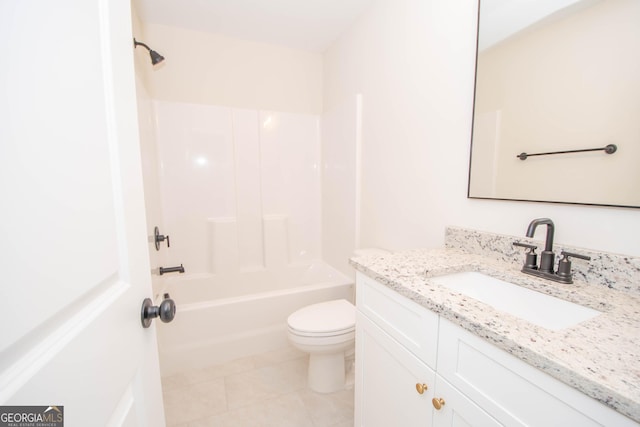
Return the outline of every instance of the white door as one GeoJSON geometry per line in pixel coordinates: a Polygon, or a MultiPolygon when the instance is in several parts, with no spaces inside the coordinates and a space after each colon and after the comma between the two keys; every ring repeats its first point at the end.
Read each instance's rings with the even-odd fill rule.
{"type": "Polygon", "coordinates": [[[0,406],[12,405],[63,406],[65,426],[137,425],[164,426],[154,323],[148,330],[141,327],[140,310],[143,299],[151,295],[136,111],[130,5],[128,0],[1,0],[0,11],[0,303],[0,406]]]}

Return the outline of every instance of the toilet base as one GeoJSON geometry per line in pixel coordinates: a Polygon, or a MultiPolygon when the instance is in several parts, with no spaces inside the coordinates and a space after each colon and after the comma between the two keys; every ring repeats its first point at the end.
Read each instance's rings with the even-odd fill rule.
{"type": "Polygon", "coordinates": [[[311,390],[320,393],[330,393],[341,390],[345,388],[345,356],[344,352],[327,354],[310,354],[309,360],[308,377],[308,385],[311,390]]]}

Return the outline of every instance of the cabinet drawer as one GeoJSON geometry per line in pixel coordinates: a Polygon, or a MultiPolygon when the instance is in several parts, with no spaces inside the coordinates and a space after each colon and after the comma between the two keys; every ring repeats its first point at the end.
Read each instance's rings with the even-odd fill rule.
{"type": "Polygon", "coordinates": [[[370,319],[383,330],[434,370],[436,365],[438,328],[438,315],[430,311],[359,272],[356,279],[357,286],[356,297],[356,303],[358,310],[370,319]]]}
{"type": "Polygon", "coordinates": [[[583,427],[598,426],[638,426],[634,421],[576,390],[465,330],[445,319],[440,319],[440,326],[438,352],[438,374],[503,424],[510,426],[539,426],[552,427],[579,426],[583,427]]]}

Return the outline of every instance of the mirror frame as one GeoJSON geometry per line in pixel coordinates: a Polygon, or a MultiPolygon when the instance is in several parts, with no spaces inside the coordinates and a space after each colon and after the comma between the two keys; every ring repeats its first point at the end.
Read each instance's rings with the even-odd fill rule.
{"type": "Polygon", "coordinates": [[[476,38],[475,61],[474,74],[473,97],[472,111],[471,130],[469,152],[467,191],[467,199],[488,200],[509,201],[522,202],[545,203],[567,205],[608,207],[632,209],[640,209],[640,206],[597,203],[593,203],[566,201],[546,200],[519,198],[503,198],[497,197],[475,196],[471,196],[471,170],[473,159],[473,149],[474,129],[476,114],[477,79],[478,75],[478,62],[479,52],[480,30],[480,16],[482,0],[478,0],[476,27],[476,38]]]}

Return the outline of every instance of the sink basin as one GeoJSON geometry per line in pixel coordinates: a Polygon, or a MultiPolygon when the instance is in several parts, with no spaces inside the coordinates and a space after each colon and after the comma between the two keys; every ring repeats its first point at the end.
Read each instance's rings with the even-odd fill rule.
{"type": "Polygon", "coordinates": [[[463,272],[430,278],[432,282],[458,292],[489,305],[496,309],[510,314],[542,327],[552,330],[558,330],[572,326],[601,314],[601,312],[551,296],[516,285],[478,272],[463,272]]]}

